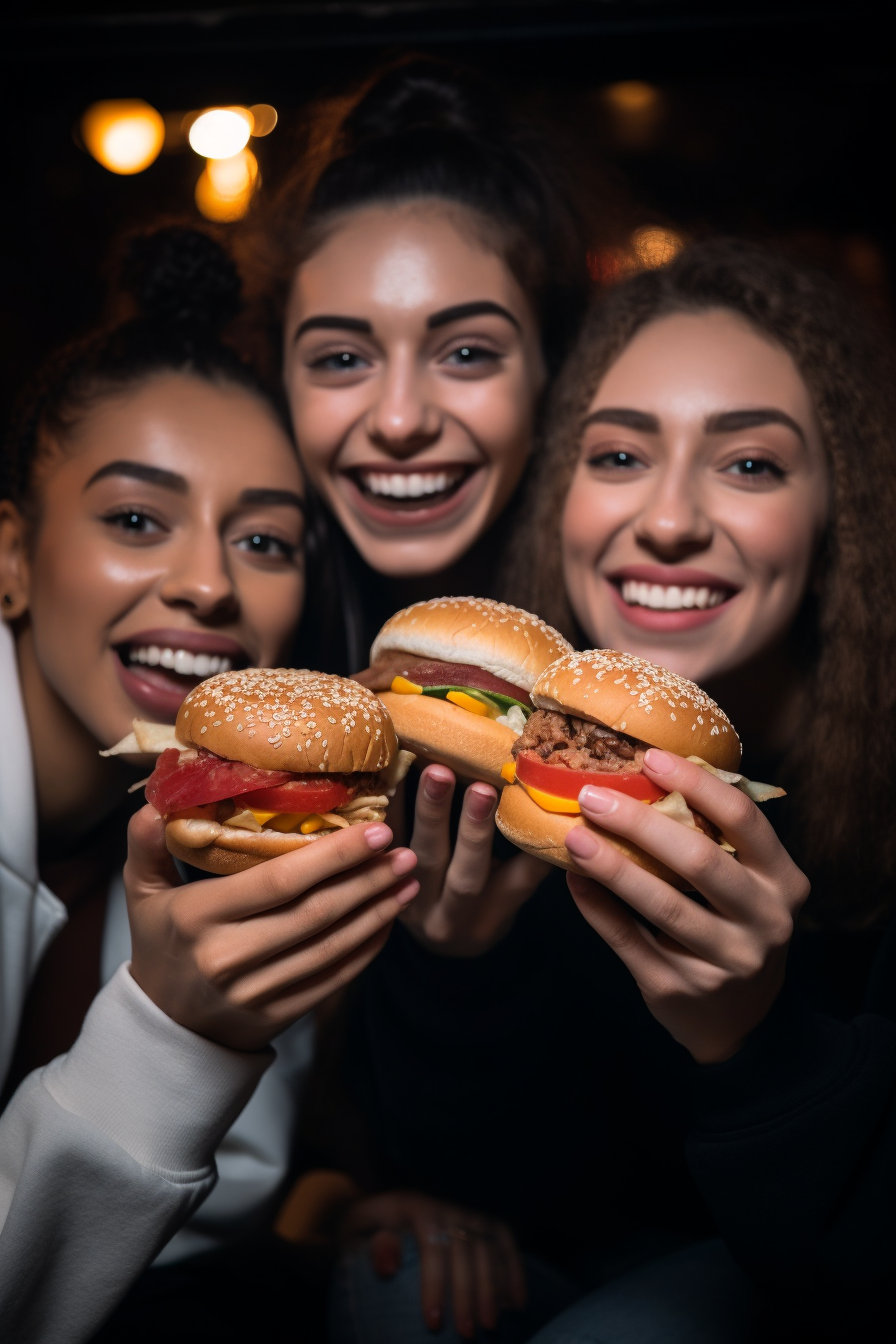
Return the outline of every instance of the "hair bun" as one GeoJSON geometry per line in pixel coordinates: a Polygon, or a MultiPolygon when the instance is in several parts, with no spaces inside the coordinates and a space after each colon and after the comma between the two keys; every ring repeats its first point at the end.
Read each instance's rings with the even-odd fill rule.
{"type": "Polygon", "coordinates": [[[241,280],[235,263],[222,246],[206,233],[189,227],[167,226],[131,238],[126,245],[120,276],[121,288],[135,299],[139,317],[166,323],[191,325],[218,332],[240,309],[241,280]]]}
{"type": "Polygon", "coordinates": [[[419,58],[401,64],[378,78],[347,116],[342,128],[346,149],[351,152],[368,142],[426,129],[446,130],[469,136],[482,136],[494,127],[495,109],[487,106],[487,91],[469,79],[461,77],[435,60],[419,58]]]}

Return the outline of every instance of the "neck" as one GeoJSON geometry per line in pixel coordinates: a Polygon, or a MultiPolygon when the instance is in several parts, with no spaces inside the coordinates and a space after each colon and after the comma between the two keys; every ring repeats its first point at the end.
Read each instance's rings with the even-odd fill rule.
{"type": "Polygon", "coordinates": [[[745,746],[745,755],[750,759],[772,759],[782,757],[791,746],[799,729],[806,688],[806,672],[795,650],[785,644],[760,654],[746,665],[713,681],[706,689],[731,718],[745,746]]]}
{"type": "Polygon", "coordinates": [[[19,674],[33,760],[37,797],[39,848],[59,856],[76,847],[86,835],[121,806],[132,771],[118,761],[99,758],[101,745],[54,691],[44,677],[37,659],[31,627],[27,624],[16,637],[16,650],[19,674]]]}

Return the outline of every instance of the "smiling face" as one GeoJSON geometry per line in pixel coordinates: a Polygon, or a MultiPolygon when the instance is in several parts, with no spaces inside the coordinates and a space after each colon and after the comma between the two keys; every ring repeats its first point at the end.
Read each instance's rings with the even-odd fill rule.
{"type": "Polygon", "coordinates": [[[299,449],[311,480],[365,560],[380,573],[401,578],[434,573],[458,561],[501,513],[521,476],[532,445],[533,420],[545,377],[536,321],[527,298],[503,261],[481,241],[482,225],[471,213],[435,201],[392,207],[369,207],[346,216],[295,274],[286,318],[286,383],[299,449]]]}
{"type": "Polygon", "coordinates": [[[730,311],[660,317],[640,330],[605,375],[586,416],[580,453],[563,514],[563,562],[569,596],[579,621],[594,644],[626,650],[666,666],[701,684],[735,671],[784,640],[805,594],[828,509],[828,473],[809,393],[790,355],[730,311]]]}
{"type": "Polygon", "coordinates": [[[157,376],[130,391],[104,400],[86,414],[61,451],[49,460],[39,479],[37,531],[17,563],[13,555],[14,521],[4,516],[4,566],[17,575],[27,634],[33,648],[32,671],[95,739],[107,746],[127,734],[133,716],[172,722],[186,691],[207,675],[234,665],[276,665],[297,623],[304,595],[301,473],[290,442],[263,401],[244,389],[174,373],[157,376]]]}

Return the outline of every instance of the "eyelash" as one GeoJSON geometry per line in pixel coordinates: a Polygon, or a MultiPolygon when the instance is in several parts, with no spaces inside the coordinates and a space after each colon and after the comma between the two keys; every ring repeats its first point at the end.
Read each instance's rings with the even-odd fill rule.
{"type": "MultiPolygon", "coordinates": [[[[151,515],[146,509],[138,507],[125,507],[103,515],[103,522],[124,532],[130,536],[152,536],[166,531],[165,525],[151,515]],[[152,524],[151,529],[140,525],[131,528],[128,524],[135,521],[152,524]]],[[[280,557],[289,562],[293,562],[301,547],[271,533],[258,530],[253,530],[245,536],[238,538],[232,543],[236,548],[247,551],[257,557],[267,560],[272,558],[270,543],[280,557]],[[256,541],[270,544],[265,551],[252,545],[256,541]]]]}
{"type": "Polygon", "coordinates": [[[741,475],[746,479],[760,479],[764,476],[769,475],[776,479],[784,479],[786,472],[781,466],[769,458],[751,454],[746,457],[740,458],[731,463],[724,469],[725,473],[741,475]],[[749,465],[747,464],[763,468],[763,472],[756,474],[749,472],[734,472],[734,468],[749,465]]]}
{"type": "Polygon", "coordinates": [[[596,454],[587,458],[587,465],[596,468],[603,466],[611,467],[620,470],[630,470],[644,464],[633,454],[620,449],[596,454]],[[617,459],[626,459],[621,462],[617,459]]]}
{"type": "Polygon", "coordinates": [[[124,507],[103,515],[103,521],[108,524],[132,535],[150,535],[149,531],[141,526],[129,527],[127,523],[136,521],[149,523],[159,530],[164,530],[164,525],[147,510],[141,507],[124,507]]]}
{"type": "Polygon", "coordinates": [[[367,364],[365,357],[356,352],[348,350],[336,350],[317,356],[308,363],[307,367],[313,371],[330,373],[349,372],[355,372],[360,364],[367,364]]]}

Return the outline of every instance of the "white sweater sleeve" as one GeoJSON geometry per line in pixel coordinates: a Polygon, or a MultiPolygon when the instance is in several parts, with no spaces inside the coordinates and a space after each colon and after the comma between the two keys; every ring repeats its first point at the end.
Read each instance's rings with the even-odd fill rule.
{"type": "Polygon", "coordinates": [[[73,1049],[24,1080],[0,1119],[0,1315],[4,1337],[22,1344],[73,1344],[88,1339],[162,1247],[212,1189],[216,1178],[213,1153],[274,1057],[273,1051],[242,1053],[223,1048],[174,1023],[152,1003],[122,966],[93,1002],[73,1049]]]}

